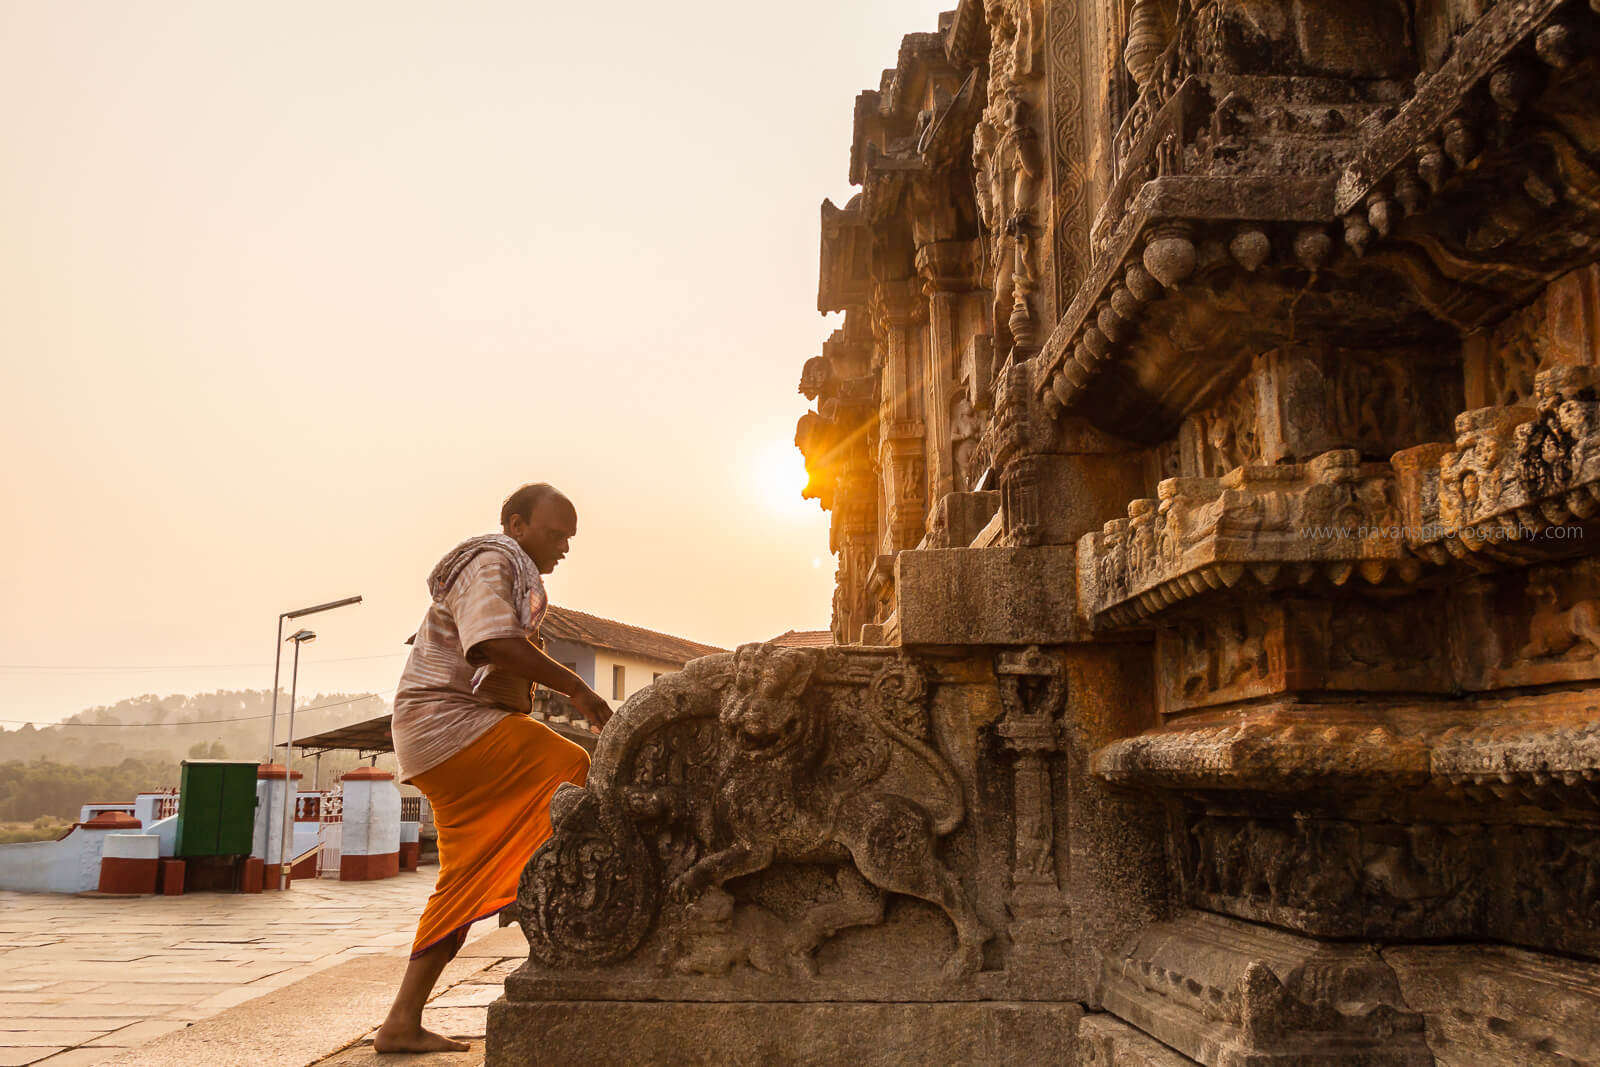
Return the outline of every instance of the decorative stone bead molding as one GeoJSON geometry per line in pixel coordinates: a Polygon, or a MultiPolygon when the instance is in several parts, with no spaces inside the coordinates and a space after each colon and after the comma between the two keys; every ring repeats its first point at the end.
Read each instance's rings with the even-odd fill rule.
{"type": "Polygon", "coordinates": [[[1417,738],[1380,721],[1340,722],[1331,717],[1320,721],[1312,708],[1296,715],[1280,704],[1242,722],[1194,724],[1117,741],[1093,753],[1092,772],[1116,785],[1154,785],[1179,790],[1204,789],[1286,791],[1341,782],[1367,782],[1375,788],[1394,789],[1425,784],[1430,774],[1430,749],[1417,738]]]}
{"type": "Polygon", "coordinates": [[[1268,928],[1203,913],[1194,913],[1149,928],[1103,962],[1099,997],[1106,1010],[1194,1060],[1217,1067],[1353,1062],[1380,1065],[1430,1065],[1435,1061],[1424,1040],[1424,1019],[1406,1006],[1396,976],[1373,946],[1362,944],[1326,944],[1268,928]]]}
{"type": "Polygon", "coordinates": [[[1417,75],[1414,95],[1370,137],[1340,175],[1336,191],[1336,209],[1343,217],[1364,208],[1372,228],[1387,237],[1385,219],[1415,213],[1425,195],[1438,193],[1457,172],[1470,169],[1486,147],[1499,140],[1553,73],[1556,78],[1577,65],[1582,38],[1594,29],[1590,14],[1567,0],[1512,0],[1491,5],[1454,43],[1449,56],[1437,69],[1417,75]]]}
{"type": "MultiPolygon", "coordinates": [[[[1115,413],[1109,399],[1130,392],[1122,381],[1084,396],[1109,363],[1132,361],[1144,387],[1182,364],[1161,351],[1209,323],[1207,356],[1260,340],[1253,334],[1293,318],[1299,337],[1358,332],[1394,338],[1466,331],[1492,322],[1532,297],[1551,278],[1589,261],[1600,234],[1600,211],[1593,196],[1600,174],[1576,131],[1591,97],[1595,59],[1584,45],[1600,24],[1588,9],[1558,0],[1519,0],[1493,5],[1463,32],[1442,67],[1417,77],[1412,95],[1404,91],[1402,60],[1390,56],[1377,79],[1295,72],[1293,62],[1243,74],[1235,3],[1200,4],[1183,21],[1116,137],[1114,179],[1092,232],[1094,261],[1032,367],[1033,387],[1051,413],[1086,401],[1120,433],[1136,416],[1115,413]],[[1235,299],[1257,319],[1217,328],[1235,299]],[[1286,306],[1295,290],[1307,298],[1290,315],[1266,307],[1286,306]],[[1394,286],[1386,301],[1365,300],[1374,285],[1394,286]]],[[[1159,403],[1131,396],[1118,402],[1150,409],[1142,418],[1161,417],[1159,403]]],[[[1376,15],[1369,5],[1351,5],[1350,26],[1376,15]]]]}
{"type": "Polygon", "coordinates": [[[1340,587],[1356,576],[1373,586],[1393,577],[1411,581],[1422,568],[1393,533],[1400,523],[1392,469],[1386,464],[1362,463],[1354,450],[1335,450],[1304,463],[1240,467],[1221,478],[1169,478],[1158,484],[1158,498],[1131,501],[1126,519],[1114,519],[1079,540],[1078,584],[1081,609],[1095,626],[1125,626],[1156,615],[1178,603],[1247,581],[1262,588],[1306,584],[1320,578],[1340,587]]]}
{"type": "Polygon", "coordinates": [[[1600,729],[1588,720],[1582,699],[1514,696],[1467,708],[1435,700],[1395,701],[1384,716],[1351,714],[1340,705],[1307,701],[1262,704],[1232,721],[1184,723],[1111,743],[1092,754],[1092,772],[1113,784],[1187,790],[1302,793],[1317,789],[1428,790],[1437,798],[1476,802],[1508,800],[1551,808],[1600,809],[1600,729]]]}
{"type": "Polygon", "coordinates": [[[1491,567],[1497,562],[1519,563],[1570,554],[1577,545],[1561,535],[1581,536],[1582,530],[1562,530],[1570,524],[1580,524],[1600,510],[1600,400],[1597,396],[1595,370],[1590,367],[1562,367],[1538,373],[1535,378],[1533,404],[1468,410],[1457,417],[1455,445],[1423,445],[1398,454],[1394,463],[1401,473],[1411,547],[1429,561],[1443,565],[1453,557],[1491,567]]]}

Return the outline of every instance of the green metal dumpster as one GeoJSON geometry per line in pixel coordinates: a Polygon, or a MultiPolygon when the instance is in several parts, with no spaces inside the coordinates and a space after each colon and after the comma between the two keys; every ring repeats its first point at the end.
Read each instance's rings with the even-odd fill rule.
{"type": "Polygon", "coordinates": [[[180,794],[175,851],[178,857],[249,855],[251,850],[256,803],[257,763],[220,760],[184,760],[181,766],[180,794]]]}

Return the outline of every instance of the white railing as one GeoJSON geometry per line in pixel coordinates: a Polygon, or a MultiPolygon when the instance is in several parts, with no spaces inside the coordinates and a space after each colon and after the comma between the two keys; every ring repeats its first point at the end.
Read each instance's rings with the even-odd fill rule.
{"type": "Polygon", "coordinates": [[[318,818],[319,826],[318,837],[317,876],[322,877],[337,877],[340,869],[340,858],[342,850],[342,792],[336,789],[318,797],[318,818]]]}
{"type": "Polygon", "coordinates": [[[153,813],[156,820],[168,818],[177,814],[179,809],[179,794],[177,788],[170,788],[162,791],[154,805],[153,813]]]}

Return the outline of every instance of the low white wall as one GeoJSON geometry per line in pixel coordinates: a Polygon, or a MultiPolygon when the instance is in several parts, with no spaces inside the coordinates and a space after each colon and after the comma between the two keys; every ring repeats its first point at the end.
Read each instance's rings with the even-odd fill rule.
{"type": "Polygon", "coordinates": [[[159,856],[171,858],[175,856],[177,821],[178,816],[174,815],[151,823],[147,822],[144,826],[144,832],[159,837],[159,856]]]}
{"type": "Polygon", "coordinates": [[[102,857],[107,858],[150,860],[156,860],[160,857],[158,836],[154,834],[126,832],[113,832],[106,837],[103,844],[102,857]]]}
{"type": "Polygon", "coordinates": [[[386,855],[399,852],[400,837],[400,793],[393,780],[348,779],[343,782],[343,825],[341,847],[341,855],[386,855]]]}
{"type": "Polygon", "coordinates": [[[404,821],[400,825],[400,843],[418,843],[420,839],[420,822],[404,821]]]}
{"type": "Polygon", "coordinates": [[[106,839],[115,832],[104,830],[89,830],[79,826],[61,840],[0,845],[0,888],[14,891],[74,893],[98,889],[100,862],[106,839]]]}
{"type": "Polygon", "coordinates": [[[294,826],[292,840],[293,858],[301,856],[307,851],[316,846],[319,838],[320,823],[310,822],[296,822],[294,826]]]}

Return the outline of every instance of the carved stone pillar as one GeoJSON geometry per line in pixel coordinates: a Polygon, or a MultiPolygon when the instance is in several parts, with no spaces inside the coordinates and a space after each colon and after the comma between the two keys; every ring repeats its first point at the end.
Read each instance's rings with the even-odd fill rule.
{"type": "Polygon", "coordinates": [[[923,537],[928,508],[926,488],[925,439],[921,424],[913,422],[903,422],[886,426],[880,453],[880,463],[886,495],[889,554],[916,547],[923,537]]]}
{"type": "Polygon", "coordinates": [[[1069,909],[1057,875],[1056,808],[1051,781],[1050,765],[1058,761],[1063,749],[1063,716],[1067,695],[1066,676],[1060,663],[1034,646],[1022,651],[1002,654],[996,667],[1004,716],[996,729],[1015,758],[1013,777],[1015,847],[1012,866],[1012,891],[1007,905],[1012,917],[1010,932],[1015,952],[1025,957],[1041,957],[1070,938],[1069,909]]]}
{"type": "Polygon", "coordinates": [[[840,481],[833,513],[832,548],[839,558],[838,587],[834,603],[833,631],[836,643],[849,644],[859,641],[862,624],[872,621],[867,595],[867,582],[876,552],[878,533],[876,521],[876,485],[866,462],[840,481]]]}
{"type": "Polygon", "coordinates": [[[921,538],[927,513],[925,412],[919,319],[927,310],[915,278],[878,284],[874,294],[874,319],[884,345],[880,416],[882,431],[877,455],[884,503],[884,553],[889,554],[915,547],[921,538]]]}
{"type": "Polygon", "coordinates": [[[957,381],[960,358],[959,319],[963,294],[974,286],[975,258],[971,241],[939,241],[922,246],[917,255],[917,266],[929,307],[924,378],[926,402],[927,456],[930,503],[951,492],[965,490],[971,487],[957,484],[952,435],[952,417],[957,398],[957,381]]]}
{"type": "Polygon", "coordinates": [[[917,321],[926,311],[916,279],[904,279],[880,284],[876,287],[873,308],[876,331],[882,339],[884,355],[881,395],[881,418],[886,423],[922,422],[925,416],[921,385],[922,376],[917,321]]]}
{"type": "Polygon", "coordinates": [[[1040,450],[1038,420],[1034,418],[1026,365],[1010,364],[997,386],[996,414],[988,432],[989,450],[999,475],[1004,543],[1012,547],[1026,547],[1040,544],[1044,532],[1042,486],[1046,465],[1040,450]]]}

